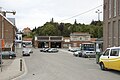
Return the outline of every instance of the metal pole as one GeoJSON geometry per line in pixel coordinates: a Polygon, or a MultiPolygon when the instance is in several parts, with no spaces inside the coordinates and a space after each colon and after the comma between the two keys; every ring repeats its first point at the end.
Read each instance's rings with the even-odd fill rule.
{"type": "Polygon", "coordinates": [[[20,71],[22,71],[22,59],[20,59],[20,71]]]}
{"type": "Polygon", "coordinates": [[[102,13],[99,9],[95,12],[98,13],[98,21],[100,21],[100,13],[102,13]]]}

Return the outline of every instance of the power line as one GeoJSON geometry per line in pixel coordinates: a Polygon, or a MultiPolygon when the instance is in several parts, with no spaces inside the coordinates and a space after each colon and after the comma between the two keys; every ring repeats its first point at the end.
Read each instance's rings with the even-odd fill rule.
{"type": "Polygon", "coordinates": [[[102,6],[103,5],[100,5],[96,7],[84,12],[73,16],[65,19],[61,20],[62,21],[68,20],[73,18],[87,13],[98,8],[102,6]]]}

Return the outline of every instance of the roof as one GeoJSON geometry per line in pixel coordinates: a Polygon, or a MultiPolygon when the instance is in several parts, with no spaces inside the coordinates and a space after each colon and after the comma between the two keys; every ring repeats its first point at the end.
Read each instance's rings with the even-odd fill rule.
{"type": "Polygon", "coordinates": [[[28,27],[23,29],[23,30],[27,30],[31,31],[32,30],[28,27]]]}
{"type": "Polygon", "coordinates": [[[6,18],[10,21],[15,25],[15,18],[6,18]]]}
{"type": "Polygon", "coordinates": [[[70,36],[74,36],[77,35],[75,36],[82,35],[89,35],[90,37],[90,34],[88,33],[76,32],[72,33],[71,32],[70,36]]]}
{"type": "Polygon", "coordinates": [[[0,17],[1,16],[11,24],[11,25],[16,26],[8,19],[6,18],[8,17],[2,16],[4,15],[0,13],[0,17]]]}
{"type": "Polygon", "coordinates": [[[97,38],[91,38],[91,40],[92,42],[97,40],[97,38]]]}
{"type": "Polygon", "coordinates": [[[110,47],[106,49],[118,49],[119,48],[120,50],[120,47],[110,47]]]}
{"type": "Polygon", "coordinates": [[[32,38],[23,38],[23,41],[32,41],[32,38]]]}

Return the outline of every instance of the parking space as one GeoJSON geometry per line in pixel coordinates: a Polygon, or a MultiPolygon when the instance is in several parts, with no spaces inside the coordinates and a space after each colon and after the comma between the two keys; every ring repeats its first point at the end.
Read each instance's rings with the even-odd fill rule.
{"type": "Polygon", "coordinates": [[[28,70],[28,74],[20,79],[21,80],[31,80],[29,79],[36,80],[119,80],[120,78],[120,73],[117,71],[109,70],[111,71],[102,71],[99,66],[100,65],[96,64],[96,59],[94,58],[88,58],[76,57],[72,55],[72,52],[70,52],[66,49],[59,49],[58,48],[59,52],[54,54],[42,52],[40,52],[40,49],[34,49],[34,52],[31,57],[29,57],[25,58],[26,63],[28,70]],[[33,63],[35,64],[30,64],[33,63]],[[49,55],[50,54],[52,55],[49,55]]]}

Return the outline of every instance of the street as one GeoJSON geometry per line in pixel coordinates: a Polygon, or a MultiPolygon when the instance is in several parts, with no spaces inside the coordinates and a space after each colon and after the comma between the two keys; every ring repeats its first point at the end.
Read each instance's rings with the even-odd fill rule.
{"type": "Polygon", "coordinates": [[[66,50],[68,49],[59,49],[59,52],[57,53],[46,53],[38,51],[41,49],[33,49],[33,54],[30,55],[32,56],[26,56],[24,57],[27,67],[27,74],[18,79],[21,80],[119,80],[120,78],[120,72],[118,71],[111,70],[107,71],[103,71],[100,69],[98,64],[96,64],[96,62],[95,58],[86,58],[74,57],[71,53],[66,50]]]}

